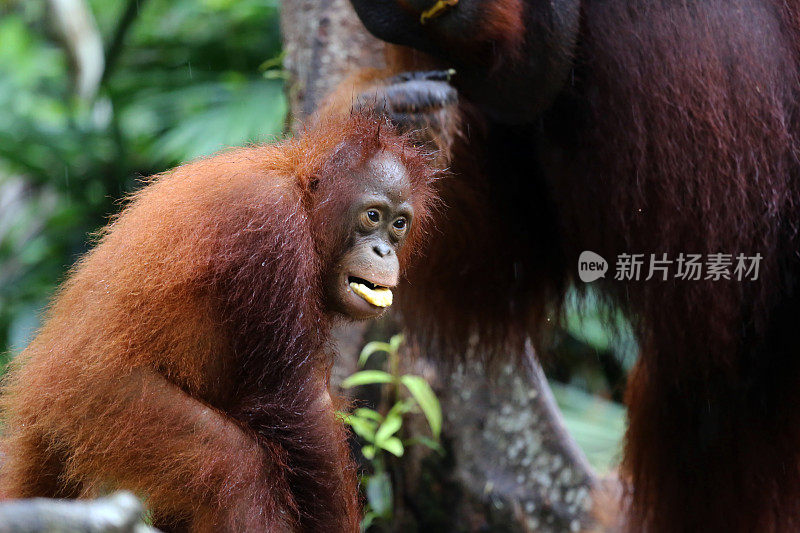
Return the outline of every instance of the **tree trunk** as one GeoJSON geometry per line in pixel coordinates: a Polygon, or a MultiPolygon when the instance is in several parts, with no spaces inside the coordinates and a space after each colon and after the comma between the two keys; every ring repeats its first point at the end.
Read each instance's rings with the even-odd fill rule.
{"type": "MultiPolygon", "coordinates": [[[[413,363],[416,373],[424,374],[435,388],[444,412],[443,442],[448,452],[444,460],[420,447],[410,448],[399,463],[404,510],[395,510],[395,531],[575,531],[600,528],[593,516],[593,490],[601,486],[584,455],[565,429],[541,368],[530,347],[523,356],[524,368],[502,367],[493,379],[488,379],[483,368],[474,363],[447,370],[424,358],[413,363]]],[[[282,3],[281,16],[286,55],[284,63],[289,75],[288,91],[294,125],[308,117],[324,97],[353,69],[383,66],[383,45],[365,31],[346,0],[294,0],[282,3]]],[[[353,372],[359,347],[370,338],[369,328],[362,325],[339,333],[342,342],[333,380],[353,372]]],[[[386,325],[384,321],[382,341],[386,339],[386,325]]]]}

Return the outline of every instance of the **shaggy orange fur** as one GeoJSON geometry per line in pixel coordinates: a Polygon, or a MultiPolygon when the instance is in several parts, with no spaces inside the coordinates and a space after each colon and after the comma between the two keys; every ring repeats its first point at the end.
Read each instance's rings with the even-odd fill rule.
{"type": "Polygon", "coordinates": [[[380,150],[395,154],[405,166],[412,182],[415,223],[403,252],[410,252],[424,225],[433,175],[424,156],[377,118],[359,114],[322,121],[299,137],[274,145],[239,148],[184,165],[152,179],[102,233],[97,246],[78,262],[54,299],[41,332],[14,362],[1,394],[5,427],[0,492],[5,498],[91,496],[118,486],[144,495],[159,527],[172,530],[211,531],[358,531],[357,479],[343,429],[328,400],[327,379],[332,353],[327,341],[333,316],[324,308],[322,279],[345,243],[340,222],[355,193],[352,172],[380,150]]]}

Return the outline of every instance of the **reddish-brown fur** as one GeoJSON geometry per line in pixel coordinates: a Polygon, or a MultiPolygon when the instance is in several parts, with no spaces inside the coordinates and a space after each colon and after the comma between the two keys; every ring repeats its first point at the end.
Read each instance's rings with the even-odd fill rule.
{"type": "MultiPolygon", "coordinates": [[[[462,126],[451,155],[455,178],[438,186],[447,209],[423,264],[412,271],[400,305],[412,332],[443,342],[445,351],[461,352],[477,333],[485,351],[501,353],[517,349],[525,333],[540,338],[549,316],[556,320],[563,290],[575,277],[579,252],[593,249],[612,263],[619,253],[726,253],[764,256],[758,281],[596,282],[609,302],[628,311],[640,339],[641,357],[627,393],[630,421],[622,467],[629,489],[627,529],[638,532],[800,531],[800,308],[799,219],[800,205],[800,7],[795,0],[710,0],[701,2],[592,0],[581,2],[582,23],[571,77],[547,110],[527,124],[504,124],[463,93],[460,108],[462,126]]],[[[402,69],[451,66],[401,48],[402,69]]],[[[496,78],[508,84],[526,65],[499,56],[496,67],[507,71],[496,78]]],[[[475,46],[466,27],[449,35],[465,35],[462,47],[475,46]]]]}
{"type": "Polygon", "coordinates": [[[351,174],[381,150],[398,155],[411,178],[415,220],[401,259],[402,265],[421,234],[431,196],[431,172],[424,157],[377,118],[359,115],[323,121],[301,136],[275,145],[240,148],[185,165],[152,179],[104,231],[97,246],[76,265],[55,298],[39,335],[14,362],[3,388],[2,407],[5,421],[0,492],[4,497],[83,497],[120,486],[144,495],[159,526],[197,531],[358,531],[360,510],[355,473],[342,424],[336,420],[328,397],[327,377],[332,355],[328,340],[332,316],[324,309],[322,279],[338,253],[348,245],[341,221],[356,192],[351,174]]]}
{"type": "Polygon", "coordinates": [[[524,8],[522,0],[500,0],[483,6],[485,10],[482,15],[483,23],[474,29],[476,33],[474,42],[491,42],[495,45],[494,53],[495,57],[510,56],[519,59],[525,35],[525,30],[523,16],[524,8]]]}

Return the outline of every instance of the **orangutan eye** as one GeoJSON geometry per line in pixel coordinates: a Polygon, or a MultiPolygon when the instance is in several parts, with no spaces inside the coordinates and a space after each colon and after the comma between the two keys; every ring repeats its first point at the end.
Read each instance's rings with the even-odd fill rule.
{"type": "Polygon", "coordinates": [[[406,217],[399,217],[393,221],[392,226],[392,230],[391,232],[396,240],[400,241],[399,240],[405,237],[409,223],[406,217]]]}
{"type": "Polygon", "coordinates": [[[360,213],[360,224],[363,229],[367,231],[372,231],[377,227],[381,217],[380,212],[375,209],[369,209],[360,213]]]}

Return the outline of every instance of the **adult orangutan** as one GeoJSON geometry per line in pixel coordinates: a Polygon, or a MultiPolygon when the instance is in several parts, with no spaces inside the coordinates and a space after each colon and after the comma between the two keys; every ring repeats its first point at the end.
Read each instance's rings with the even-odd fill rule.
{"type": "Polygon", "coordinates": [[[362,320],[380,315],[392,302],[392,291],[424,228],[432,201],[431,184],[436,175],[426,157],[375,115],[356,114],[323,121],[299,137],[277,144],[236,149],[190,163],[156,177],[132,197],[129,204],[104,231],[97,246],[78,262],[55,298],[44,325],[31,345],[15,360],[2,392],[4,425],[0,488],[3,497],[82,497],[120,486],[143,495],[159,527],[171,530],[212,531],[358,531],[360,514],[355,473],[342,424],[336,418],[328,391],[328,374],[332,359],[328,332],[335,319],[362,320]]]}
{"type": "Polygon", "coordinates": [[[797,0],[640,0],[350,0],[369,31],[395,45],[390,73],[367,73],[343,87],[340,102],[362,93],[378,99],[395,121],[421,122],[446,92],[446,83],[397,73],[410,70],[455,69],[452,85],[459,91],[459,105],[450,123],[458,124],[450,154],[455,178],[438,186],[447,209],[423,265],[412,270],[402,304],[410,329],[457,352],[477,334],[485,350],[501,352],[519,344],[523,335],[541,333],[547,317],[556,317],[565,286],[575,281],[580,252],[591,249],[611,262],[612,273],[595,284],[608,301],[628,311],[638,335],[642,353],[627,390],[629,422],[622,468],[630,492],[626,526],[629,531],[800,531],[800,352],[795,335],[800,328],[799,241],[800,26],[797,0]],[[680,259],[690,255],[762,258],[757,279],[724,278],[675,279],[680,259]],[[666,280],[645,263],[640,280],[614,280],[614,261],[623,253],[672,260],[666,280]]]}

